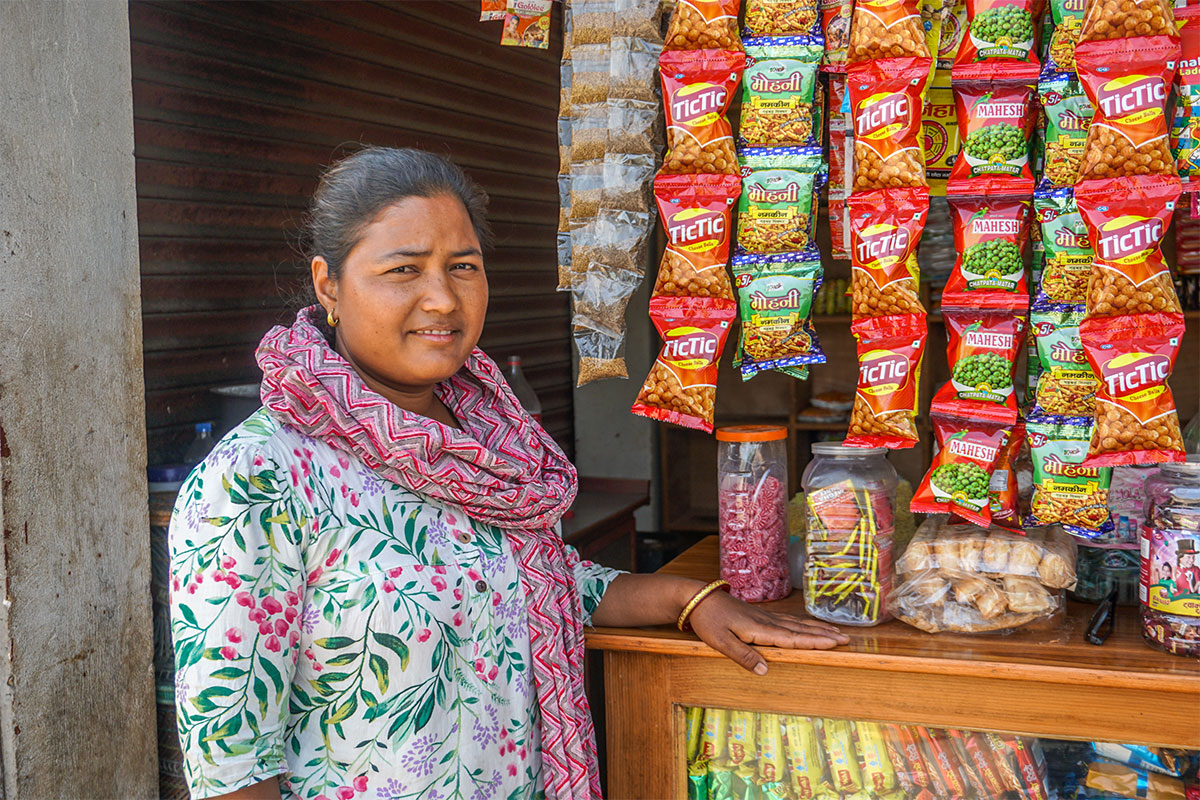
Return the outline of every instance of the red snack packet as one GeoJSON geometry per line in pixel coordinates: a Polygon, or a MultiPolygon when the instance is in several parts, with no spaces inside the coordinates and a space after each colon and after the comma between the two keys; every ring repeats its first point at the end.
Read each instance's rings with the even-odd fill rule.
{"type": "Polygon", "coordinates": [[[506,0],[481,0],[481,6],[480,21],[491,21],[504,19],[506,11],[506,0]]]}
{"type": "Polygon", "coordinates": [[[945,730],[947,747],[953,754],[959,773],[969,788],[971,795],[978,797],[991,797],[987,787],[975,768],[974,764],[966,748],[966,735],[963,731],[952,729],[945,730]]]}
{"type": "Polygon", "coordinates": [[[905,758],[908,764],[913,783],[933,793],[945,796],[946,789],[935,777],[936,770],[932,770],[919,744],[915,726],[887,725],[886,730],[889,737],[899,743],[905,758]]]}
{"type": "Polygon", "coordinates": [[[888,59],[911,58],[929,58],[933,55],[929,51],[918,0],[855,0],[846,61],[851,64],[888,59]]]}
{"type": "Polygon", "coordinates": [[[969,759],[983,783],[986,797],[994,797],[1003,794],[1007,788],[1000,772],[996,766],[984,734],[976,733],[963,733],[963,745],[969,759]]]}
{"type": "Polygon", "coordinates": [[[1089,363],[1101,381],[1096,396],[1095,422],[1088,454],[1083,464],[1089,467],[1185,461],[1184,447],[1174,400],[1167,383],[1184,334],[1184,323],[1181,315],[1154,313],[1107,319],[1084,320],[1080,327],[1081,340],[1089,363]]]}
{"type": "Polygon", "coordinates": [[[995,409],[981,413],[975,418],[969,419],[935,413],[931,414],[935,435],[940,448],[928,472],[914,495],[910,508],[913,513],[953,513],[977,525],[987,527],[991,521],[989,486],[995,464],[1008,437],[1008,430],[1012,423],[995,409]]]}
{"type": "Polygon", "coordinates": [[[1125,39],[1078,46],[1076,60],[1084,91],[1095,110],[1078,171],[1078,183],[1114,177],[1142,175],[1179,175],[1169,143],[1169,120],[1166,114],[1166,105],[1177,62],[1182,52],[1178,40],[1160,36],[1125,39]]]}
{"type": "Polygon", "coordinates": [[[730,300],[714,298],[656,297],[649,300],[650,315],[663,341],[663,347],[647,377],[632,409],[634,414],[712,433],[718,363],[732,322],[736,317],[736,303],[730,300]]]}
{"type": "Polygon", "coordinates": [[[926,222],[929,204],[928,189],[922,187],[858,192],[848,198],[852,271],[851,283],[852,311],[855,319],[926,313],[918,293],[917,247],[926,222]]]}
{"type": "Polygon", "coordinates": [[[943,293],[943,305],[965,305],[989,307],[1024,308],[1028,306],[1028,292],[1025,271],[1030,238],[1031,200],[1014,197],[977,197],[949,197],[955,242],[956,261],[943,293]]]}
{"type": "Polygon", "coordinates": [[[662,53],[659,60],[667,127],[668,148],[661,171],[667,174],[740,174],[731,128],[726,115],[745,65],[745,54],[739,51],[717,50],[669,50],[662,53]]]}
{"type": "Polygon", "coordinates": [[[1075,201],[1087,228],[1094,255],[1087,295],[1086,319],[1155,312],[1178,313],[1181,309],[1167,263],[1160,249],[1181,191],[1181,184],[1177,178],[1148,175],[1082,183],[1075,189],[1075,201]]]}
{"type": "Polygon", "coordinates": [[[890,58],[849,65],[847,72],[847,86],[854,129],[854,168],[853,191],[927,186],[920,135],[922,130],[922,89],[929,73],[930,58],[890,58]]]}
{"type": "Polygon", "coordinates": [[[1046,785],[1046,769],[1044,756],[1036,739],[1002,736],[1001,738],[1015,756],[1018,772],[1022,785],[1022,797],[1028,800],[1049,800],[1049,794],[1046,785]]]}
{"type": "Polygon", "coordinates": [[[952,67],[952,80],[990,80],[1003,79],[1036,81],[1041,68],[1038,56],[1038,32],[1040,28],[1043,6],[1039,0],[966,0],[968,28],[964,34],[952,67]]]}
{"type": "Polygon", "coordinates": [[[966,796],[966,787],[963,778],[958,769],[959,765],[951,750],[947,747],[948,743],[939,737],[935,732],[923,727],[917,727],[917,732],[921,745],[930,756],[928,763],[931,770],[935,771],[938,778],[947,791],[946,797],[961,798],[966,796]]]}
{"type": "Polygon", "coordinates": [[[931,410],[937,413],[1002,419],[1011,425],[1017,421],[1017,404],[1013,381],[1015,365],[1024,341],[1026,322],[1023,312],[943,307],[943,314],[949,335],[948,358],[951,370],[951,380],[940,389],[933,399],[931,410]]]}
{"type": "Polygon", "coordinates": [[[726,266],[729,258],[732,205],[741,193],[741,180],[736,174],[660,175],[655,178],[654,191],[662,223],[667,235],[667,243],[654,289],[653,296],[679,296],[735,298],[726,266]]]}
{"type": "Polygon", "coordinates": [[[989,734],[976,734],[982,736],[992,756],[992,760],[1007,791],[1019,792],[1023,791],[1023,785],[1016,762],[1015,754],[999,734],[987,733],[989,734]]]}
{"type": "Polygon", "coordinates": [[[1034,179],[1029,159],[1030,141],[1036,116],[1033,111],[1034,86],[1027,84],[1018,84],[966,81],[953,84],[960,140],[963,143],[948,180],[947,189],[948,194],[1032,194],[1034,179]]]}
{"type": "Polygon", "coordinates": [[[1018,484],[1016,470],[1014,464],[1025,436],[1025,424],[1019,421],[1010,432],[1008,441],[1002,449],[989,485],[989,500],[993,524],[1020,531],[1019,514],[1018,484]]]}
{"type": "Polygon", "coordinates": [[[856,339],[859,365],[859,379],[845,446],[908,448],[918,443],[919,435],[915,424],[921,363],[927,336],[926,320],[923,315],[910,314],[859,320],[851,326],[856,339]]]}
{"type": "Polygon", "coordinates": [[[680,0],[670,19],[664,45],[664,50],[742,50],[742,45],[737,27],[740,0],[680,0]]]}

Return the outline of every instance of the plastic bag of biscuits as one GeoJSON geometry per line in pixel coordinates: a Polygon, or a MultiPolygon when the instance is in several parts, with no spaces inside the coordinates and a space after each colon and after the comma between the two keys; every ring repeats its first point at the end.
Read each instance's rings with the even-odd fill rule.
{"type": "Polygon", "coordinates": [[[745,65],[745,54],[739,51],[710,50],[706,51],[665,51],[660,58],[660,69],[667,124],[667,152],[661,172],[669,174],[738,174],[738,162],[730,123],[725,117],[745,65]]]}
{"type": "Polygon", "coordinates": [[[1064,590],[1074,586],[1076,579],[1076,547],[1072,539],[1058,527],[1036,528],[1020,533],[993,526],[984,529],[937,514],[925,520],[896,564],[898,584],[892,595],[892,613],[902,621],[928,632],[1002,632],[1048,622],[1065,612],[1064,590]]]}
{"type": "Polygon", "coordinates": [[[736,302],[720,298],[653,297],[649,305],[650,316],[663,341],[663,346],[644,383],[632,408],[634,414],[712,433],[718,363],[732,323],[737,315],[736,302]]]}

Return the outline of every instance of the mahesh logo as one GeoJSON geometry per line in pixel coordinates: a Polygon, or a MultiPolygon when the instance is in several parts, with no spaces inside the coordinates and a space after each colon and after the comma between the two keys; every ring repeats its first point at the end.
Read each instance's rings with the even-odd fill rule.
{"type": "Polygon", "coordinates": [[[856,237],[855,246],[856,257],[862,265],[880,268],[898,262],[905,254],[910,238],[907,231],[894,225],[878,224],[863,229],[856,237]]]}
{"type": "Polygon", "coordinates": [[[726,230],[725,216],[722,212],[710,211],[700,208],[685,209],[675,215],[667,222],[671,245],[693,252],[715,249],[724,239],[726,230]]]}
{"type": "Polygon", "coordinates": [[[1108,393],[1116,398],[1129,398],[1144,392],[1146,397],[1136,399],[1150,399],[1163,391],[1162,385],[1170,373],[1170,360],[1167,356],[1147,353],[1130,353],[1116,357],[1104,365],[1104,379],[1108,393]]]}
{"type": "Polygon", "coordinates": [[[1102,85],[1097,93],[1097,102],[1104,116],[1131,124],[1147,121],[1163,114],[1163,105],[1166,99],[1166,86],[1160,78],[1143,75],[1133,75],[1117,78],[1102,85]]]}
{"type": "Polygon", "coordinates": [[[1099,257],[1107,261],[1120,262],[1143,261],[1157,246],[1164,233],[1164,226],[1161,219],[1151,219],[1134,215],[1125,215],[1100,226],[1098,240],[1096,247],[1099,257]]]}
{"type": "Polygon", "coordinates": [[[952,454],[961,456],[990,465],[997,457],[1000,450],[985,443],[964,437],[960,438],[952,438],[947,443],[947,450],[952,454]]]}
{"type": "Polygon", "coordinates": [[[695,327],[686,326],[669,330],[664,336],[663,357],[672,365],[684,369],[696,369],[706,366],[715,360],[719,344],[719,338],[716,334],[707,332],[695,327]]]}
{"type": "Polygon", "coordinates": [[[671,106],[672,118],[675,123],[698,127],[698,126],[715,123],[719,117],[727,97],[727,91],[721,86],[708,83],[700,83],[687,86],[677,92],[671,106]]]}
{"type": "Polygon", "coordinates": [[[855,130],[857,135],[872,139],[881,139],[889,137],[907,125],[910,119],[910,103],[905,93],[879,93],[864,99],[859,105],[855,120],[855,130]]]}

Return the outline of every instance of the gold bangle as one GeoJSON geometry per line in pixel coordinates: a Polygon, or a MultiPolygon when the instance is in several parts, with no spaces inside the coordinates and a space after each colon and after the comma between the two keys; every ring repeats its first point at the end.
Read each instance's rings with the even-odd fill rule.
{"type": "Polygon", "coordinates": [[[691,630],[687,623],[688,618],[698,605],[711,594],[718,589],[725,588],[728,592],[729,582],[723,579],[718,579],[708,584],[699,590],[684,607],[677,621],[677,628],[681,631],[691,630]]]}

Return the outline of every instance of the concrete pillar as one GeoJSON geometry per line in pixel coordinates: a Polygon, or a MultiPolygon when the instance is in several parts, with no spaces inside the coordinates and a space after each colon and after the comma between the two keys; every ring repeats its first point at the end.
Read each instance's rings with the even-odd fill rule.
{"type": "Polygon", "coordinates": [[[4,800],[51,798],[147,798],[157,796],[156,752],[145,466],[145,434],[128,16],[123,0],[12,0],[0,3],[0,514],[3,536],[0,552],[0,762],[4,800]]]}

